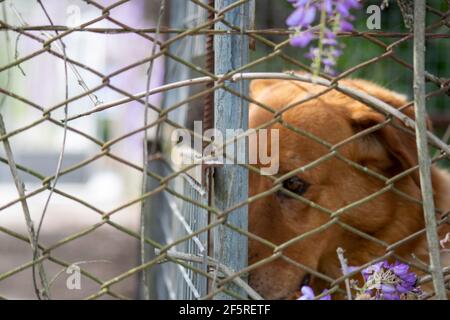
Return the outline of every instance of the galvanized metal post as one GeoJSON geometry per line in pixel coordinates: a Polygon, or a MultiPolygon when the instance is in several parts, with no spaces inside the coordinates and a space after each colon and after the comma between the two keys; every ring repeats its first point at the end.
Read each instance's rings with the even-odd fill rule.
{"type": "Polygon", "coordinates": [[[443,275],[440,260],[439,243],[436,222],[436,217],[431,179],[431,161],[428,150],[427,129],[426,123],[425,74],[425,30],[426,8],[426,0],[416,0],[414,3],[414,94],[416,121],[416,132],[420,171],[420,179],[427,238],[428,242],[430,262],[430,271],[432,276],[436,298],[442,300],[446,300],[447,298],[443,275]]]}
{"type": "MultiPolygon", "coordinates": [[[[236,164],[227,164],[215,170],[213,205],[222,211],[246,200],[248,196],[248,170],[236,164]]],[[[225,74],[247,64],[249,60],[249,46],[248,37],[243,34],[217,34],[214,39],[215,57],[215,74],[225,74]]],[[[213,231],[213,257],[236,272],[247,266],[247,237],[240,234],[223,225],[213,231]]],[[[215,90],[215,103],[214,118],[215,127],[225,137],[227,129],[248,129],[248,104],[242,99],[222,89],[215,90]]],[[[226,21],[235,26],[239,26],[242,30],[247,29],[250,22],[249,0],[226,12],[224,16],[226,21]]],[[[247,205],[231,212],[227,218],[227,223],[247,231],[248,222],[247,213],[247,205]]],[[[243,81],[235,83],[226,81],[225,85],[239,92],[246,94],[248,90],[248,84],[243,81]]],[[[215,9],[219,12],[225,8],[240,1],[237,0],[215,0],[215,9]]],[[[228,283],[225,288],[245,297],[244,291],[228,283]]],[[[216,23],[215,30],[229,30],[229,27],[222,23],[216,23]]],[[[218,294],[214,299],[230,299],[230,295],[218,294]]],[[[244,159],[248,159],[247,154],[244,159]]],[[[213,282],[213,290],[215,290],[213,282]]]]}

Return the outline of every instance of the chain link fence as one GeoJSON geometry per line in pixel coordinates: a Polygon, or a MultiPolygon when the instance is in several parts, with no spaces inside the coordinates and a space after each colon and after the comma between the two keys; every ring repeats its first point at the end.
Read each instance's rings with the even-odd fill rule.
{"type": "MultiPolygon", "coordinates": [[[[315,288],[325,288],[337,297],[344,297],[349,280],[366,267],[385,259],[394,259],[408,264],[418,273],[427,298],[445,299],[449,285],[448,253],[438,244],[449,230],[446,194],[436,195],[432,189],[437,183],[433,168],[449,157],[448,133],[441,139],[426,128],[425,101],[438,97],[448,102],[450,82],[446,77],[425,71],[424,41],[448,41],[450,7],[445,3],[417,2],[413,31],[342,32],[337,35],[360,46],[373,45],[380,52],[368,59],[357,62],[334,77],[323,74],[315,78],[310,76],[311,69],[289,46],[290,29],[258,29],[255,20],[268,2],[249,0],[155,0],[143,8],[152,11],[152,27],[139,27],[120,17],[120,12],[137,1],[83,1],[78,3],[93,10],[89,17],[70,27],[54,23],[52,1],[35,1],[36,8],[46,20],[46,25],[27,24],[13,1],[4,1],[0,32],[8,46],[8,58],[0,67],[2,82],[1,114],[7,113],[10,106],[18,102],[25,113],[33,109],[35,119],[19,126],[10,123],[14,118],[10,115],[0,122],[0,139],[4,147],[0,159],[11,177],[15,192],[14,198],[1,204],[0,215],[15,207],[23,222],[21,229],[0,224],[0,229],[8,244],[5,252],[26,244],[29,248],[28,260],[19,265],[3,264],[0,273],[0,285],[27,273],[35,295],[39,299],[57,298],[52,287],[66,271],[67,284],[76,288],[80,281],[92,283],[81,298],[229,299],[295,298],[302,282],[311,277],[315,288]],[[303,106],[331,97],[366,106],[382,119],[341,140],[331,142],[295,122],[292,115],[303,106]],[[66,176],[77,175],[90,166],[106,159],[116,171],[132,172],[142,177],[137,194],[105,210],[83,197],[59,187],[66,176]],[[293,177],[308,177],[331,163],[375,186],[363,192],[364,196],[340,205],[293,192],[287,183],[293,177]],[[388,176],[368,165],[352,159],[345,150],[357,142],[384,132],[386,128],[403,133],[399,142],[419,153],[415,163],[388,176]],[[252,163],[251,134],[274,128],[279,129],[281,142],[286,138],[322,149],[321,155],[296,167],[283,166],[289,156],[282,150],[287,144],[280,143],[281,170],[273,175],[264,174],[264,165],[252,163]],[[140,40],[145,51],[141,60],[119,53],[120,67],[107,71],[88,59],[79,61],[71,56],[73,49],[67,44],[74,38],[99,34],[123,48],[134,45],[114,38],[119,35],[127,35],[140,40]],[[31,164],[17,162],[15,139],[28,133],[39,134],[38,127],[44,124],[55,127],[62,141],[55,172],[45,175],[31,164]],[[65,96],[53,105],[41,104],[31,90],[16,90],[10,84],[10,72],[24,72],[44,55],[64,71],[62,79],[48,78],[41,69],[42,82],[58,81],[65,96]],[[402,67],[409,76],[414,92],[414,100],[384,99],[378,89],[368,90],[348,79],[362,70],[389,68],[390,64],[402,67]],[[375,203],[385,203],[387,199],[418,212],[421,221],[409,229],[403,224],[405,217],[391,217],[394,236],[390,238],[380,230],[369,230],[348,217],[362,212],[375,203]],[[62,225],[73,220],[67,206],[46,217],[56,196],[90,213],[88,225],[55,238],[45,238],[46,226],[53,219],[62,225]],[[278,106],[277,102],[249,92],[249,81],[284,83],[289,86],[307,88],[311,93],[278,106]],[[121,256],[113,262],[121,266],[106,272],[102,265],[90,270],[90,264],[100,264],[106,259],[101,249],[90,262],[83,252],[110,245],[115,237],[133,241],[115,248],[123,254],[134,248],[135,256],[121,256]],[[73,137],[95,146],[87,157],[67,165],[66,146],[73,137]],[[118,117],[121,122],[132,116],[138,125],[113,136],[102,134],[108,127],[109,116],[118,117]],[[137,135],[141,142],[142,159],[130,159],[127,151],[119,153],[115,146],[130,143],[137,135]],[[137,91],[124,80],[114,81],[138,67],[144,70],[139,81],[143,91],[137,91]],[[206,158],[191,148],[180,149],[173,146],[195,137],[200,141],[201,150],[212,150],[212,156],[206,158]],[[339,246],[344,249],[349,263],[359,267],[343,275],[336,250],[339,246]],[[299,207],[311,216],[320,217],[320,226],[295,228],[296,223],[308,226],[300,217],[299,207]],[[265,222],[259,219],[268,213],[295,216],[288,227],[276,224],[283,218],[274,216],[265,222]],[[325,261],[311,262],[324,238],[328,238],[325,261]],[[90,133],[82,125],[94,117],[103,124],[99,133],[90,133]],[[126,217],[115,218],[131,208],[139,213],[138,223],[130,226],[126,217]],[[265,110],[265,120],[255,125],[248,110],[265,110]],[[427,247],[420,257],[411,249],[418,240],[426,238],[427,247]],[[405,179],[421,181],[419,192],[409,192],[404,183],[405,179]],[[296,71],[254,72],[269,64],[296,71]],[[33,42],[32,49],[22,55],[19,51],[21,38],[33,42]],[[411,61],[398,56],[397,48],[411,46],[411,61]],[[45,194],[43,209],[30,205],[33,197],[45,194]],[[103,89],[114,93],[114,97],[104,102],[98,98],[103,89]],[[221,141],[206,131],[213,128],[228,138],[221,141]],[[157,69],[163,65],[165,74],[156,86],[157,69]],[[124,106],[141,113],[113,113],[124,106]],[[133,291],[125,291],[121,284],[131,279],[133,291]],[[27,187],[27,178],[41,184],[32,190],[27,187]],[[192,164],[174,161],[187,154],[192,164]],[[14,24],[5,19],[13,13],[19,22],[14,24]],[[75,251],[81,256],[65,258],[69,251],[75,251]],[[107,228],[109,235],[91,236],[107,228]],[[343,241],[335,234],[344,235],[353,242],[343,241]],[[216,155],[225,151],[225,161],[216,155]],[[428,148],[435,152],[430,160],[428,148]]],[[[22,294],[10,296],[6,284],[0,293],[5,300],[22,294]]],[[[117,181],[107,181],[98,188],[108,191],[117,181]]],[[[101,164],[95,171],[105,170],[101,164]]]]}

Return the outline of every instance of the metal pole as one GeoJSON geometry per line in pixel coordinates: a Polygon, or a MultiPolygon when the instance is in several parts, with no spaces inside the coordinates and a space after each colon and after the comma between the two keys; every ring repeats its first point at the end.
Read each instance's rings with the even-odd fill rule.
{"type": "MultiPolygon", "coordinates": [[[[214,180],[214,194],[212,199],[214,206],[222,211],[246,200],[248,196],[248,170],[236,164],[227,164],[222,167],[215,169],[214,180]]],[[[233,270],[238,271],[247,266],[247,254],[248,238],[230,229],[223,225],[213,231],[213,257],[233,270]]],[[[249,45],[248,38],[243,34],[225,34],[215,36],[214,42],[215,56],[215,74],[224,74],[248,64],[249,45]]],[[[227,129],[248,129],[248,104],[242,99],[224,90],[220,89],[215,91],[215,99],[214,120],[215,128],[220,131],[225,139],[227,129]]],[[[250,22],[249,0],[224,13],[226,21],[235,26],[239,26],[242,30],[247,29],[250,22]]],[[[227,222],[246,231],[248,225],[247,206],[235,210],[228,215],[227,222]]],[[[246,81],[235,83],[226,80],[225,85],[239,92],[246,94],[248,90],[248,85],[246,81]]],[[[239,0],[215,0],[215,11],[220,11],[239,0]]],[[[226,289],[234,292],[244,297],[246,292],[231,283],[226,285],[226,289]]],[[[230,30],[224,23],[218,23],[215,27],[216,30],[230,30]]],[[[217,294],[214,299],[232,299],[227,294],[217,294]]],[[[216,290],[215,284],[219,279],[212,283],[212,290],[216,290]]],[[[216,270],[215,272],[216,279],[218,276],[216,270]]],[[[244,159],[248,159],[247,154],[244,159]]]]}
{"type": "Polygon", "coordinates": [[[431,161],[428,149],[427,128],[426,124],[425,73],[425,29],[426,7],[426,0],[416,0],[414,3],[414,92],[416,123],[416,140],[418,151],[421,188],[424,214],[426,226],[426,231],[429,250],[430,264],[430,270],[433,280],[434,288],[437,299],[443,300],[447,299],[446,292],[440,259],[439,245],[435,213],[432,184],[431,181],[431,161]]]}

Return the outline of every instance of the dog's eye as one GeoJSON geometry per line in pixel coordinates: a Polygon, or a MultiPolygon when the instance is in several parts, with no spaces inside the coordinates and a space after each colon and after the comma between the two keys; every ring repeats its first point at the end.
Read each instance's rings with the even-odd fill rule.
{"type": "Polygon", "coordinates": [[[283,182],[283,187],[288,190],[299,195],[300,195],[304,194],[307,190],[309,186],[309,184],[298,177],[296,176],[295,176],[288,179],[283,182]]]}

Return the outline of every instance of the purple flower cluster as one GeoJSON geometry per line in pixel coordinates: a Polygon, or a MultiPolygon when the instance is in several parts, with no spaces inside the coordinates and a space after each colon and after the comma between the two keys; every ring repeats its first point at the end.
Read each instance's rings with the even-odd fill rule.
{"type": "Polygon", "coordinates": [[[311,47],[306,57],[313,61],[312,67],[317,70],[320,70],[323,63],[325,73],[334,73],[333,68],[336,64],[336,60],[342,53],[336,38],[336,32],[354,30],[351,21],[355,18],[350,14],[350,10],[360,8],[360,3],[356,0],[287,0],[294,5],[295,10],[288,18],[286,22],[289,27],[297,31],[290,41],[291,45],[298,47],[305,48],[314,40],[319,40],[318,47],[311,47]],[[319,28],[312,26],[315,21],[317,16],[320,16],[319,28]],[[320,30],[319,35],[313,31],[320,30]]]}
{"type": "MultiPolygon", "coordinates": [[[[353,289],[357,290],[356,300],[412,300],[419,299],[423,293],[417,283],[418,278],[414,272],[410,272],[408,265],[397,261],[392,264],[385,260],[369,266],[360,272],[364,280],[364,285],[359,289],[353,281],[353,289]]],[[[296,300],[314,300],[316,295],[311,287],[304,285],[301,289],[301,296],[296,300]]],[[[331,300],[331,295],[327,293],[327,289],[322,292],[323,297],[318,300],[331,300]]],[[[347,273],[355,271],[359,267],[348,267],[347,273]]]]}
{"type": "MultiPolygon", "coordinates": [[[[302,295],[296,300],[314,300],[315,296],[316,296],[312,288],[308,286],[302,286],[301,289],[301,293],[302,295]]],[[[318,299],[321,300],[331,300],[331,296],[332,295],[328,294],[318,299]]],[[[321,294],[325,294],[326,293],[326,289],[325,291],[321,294]]]]}
{"type": "Polygon", "coordinates": [[[368,295],[373,299],[380,300],[391,300],[410,299],[412,296],[416,298],[421,295],[421,290],[417,286],[417,275],[414,273],[409,271],[409,266],[397,261],[391,265],[386,261],[382,261],[365,268],[361,273],[365,282],[364,286],[361,290],[363,294],[368,295]]]}

